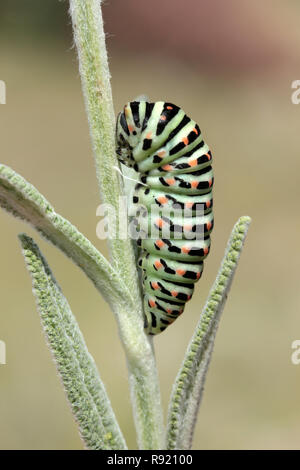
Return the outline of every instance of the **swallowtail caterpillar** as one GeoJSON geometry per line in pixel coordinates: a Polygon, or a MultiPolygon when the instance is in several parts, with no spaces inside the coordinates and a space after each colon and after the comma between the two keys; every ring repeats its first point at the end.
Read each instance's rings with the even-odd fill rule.
{"type": "Polygon", "coordinates": [[[145,327],[147,333],[153,335],[162,332],[183,312],[186,302],[191,299],[195,283],[200,279],[203,269],[203,262],[210,250],[210,234],[213,228],[212,196],[213,176],[211,152],[202,137],[199,126],[180,108],[172,103],[160,102],[133,101],[125,105],[124,110],[118,115],[116,132],[118,155],[121,163],[133,168],[139,173],[140,181],[134,188],[133,202],[137,209],[137,215],[146,208],[144,219],[137,218],[136,223],[141,235],[137,242],[141,249],[139,264],[142,271],[144,295],[145,327]],[[152,237],[152,229],[157,230],[157,236],[152,237]],[[150,207],[157,208],[154,215],[150,211],[150,207]],[[164,229],[168,229],[169,237],[164,236],[164,229]]]}

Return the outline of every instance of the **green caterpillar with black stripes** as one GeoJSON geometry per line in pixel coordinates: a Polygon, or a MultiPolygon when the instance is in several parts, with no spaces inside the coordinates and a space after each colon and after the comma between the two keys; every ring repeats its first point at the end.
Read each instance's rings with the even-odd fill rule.
{"type": "Polygon", "coordinates": [[[134,224],[138,233],[137,242],[141,250],[141,255],[138,263],[142,271],[144,296],[145,330],[150,335],[161,333],[183,312],[186,302],[191,299],[195,283],[200,279],[203,269],[203,261],[210,251],[210,234],[213,228],[212,195],[213,177],[211,152],[202,137],[199,126],[176,105],[166,102],[133,101],[126,104],[123,111],[118,115],[116,132],[118,157],[121,163],[132,168],[139,174],[140,182],[134,187],[133,202],[136,209],[134,224]]]}

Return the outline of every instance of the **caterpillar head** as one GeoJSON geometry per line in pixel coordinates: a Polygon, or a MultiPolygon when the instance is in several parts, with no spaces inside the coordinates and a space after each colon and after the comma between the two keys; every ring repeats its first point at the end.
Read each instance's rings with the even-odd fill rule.
{"type": "Polygon", "coordinates": [[[133,150],[136,146],[139,140],[140,133],[141,131],[140,127],[140,123],[137,122],[137,118],[139,106],[139,102],[129,102],[124,107],[123,112],[119,113],[117,120],[116,131],[117,152],[120,162],[124,164],[129,167],[134,167],[135,162],[133,154],[133,150]]]}

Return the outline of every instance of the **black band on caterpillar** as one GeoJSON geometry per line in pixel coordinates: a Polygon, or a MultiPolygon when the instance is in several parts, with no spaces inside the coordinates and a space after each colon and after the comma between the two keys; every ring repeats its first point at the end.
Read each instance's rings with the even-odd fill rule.
{"type": "Polygon", "coordinates": [[[136,185],[132,201],[136,207],[135,227],[141,232],[138,244],[142,250],[139,265],[143,272],[145,327],[147,334],[159,334],[183,312],[186,303],[192,296],[195,282],[200,279],[203,269],[203,261],[209,253],[210,245],[210,236],[213,226],[212,199],[213,173],[211,165],[212,159],[211,153],[207,145],[203,140],[199,126],[185,114],[183,110],[172,103],[162,102],[151,103],[134,101],[127,104],[117,120],[117,151],[121,163],[133,168],[139,173],[141,184],[136,185]],[[164,234],[168,228],[168,237],[164,234]]]}

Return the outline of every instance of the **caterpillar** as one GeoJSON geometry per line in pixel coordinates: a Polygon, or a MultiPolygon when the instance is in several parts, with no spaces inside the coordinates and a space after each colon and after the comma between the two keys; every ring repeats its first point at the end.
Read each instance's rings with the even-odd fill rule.
{"type": "Polygon", "coordinates": [[[214,179],[211,165],[212,156],[208,146],[203,140],[199,126],[179,107],[171,103],[161,101],[153,103],[142,101],[134,101],[126,104],[123,111],[118,115],[116,129],[117,151],[119,161],[139,173],[139,182],[134,188],[133,203],[136,208],[134,222],[138,232],[137,243],[141,250],[141,255],[138,264],[142,271],[144,297],[145,329],[147,334],[154,335],[162,332],[183,312],[186,302],[191,299],[195,283],[200,279],[203,269],[203,261],[210,251],[210,235],[214,224],[212,208],[213,204],[212,189],[214,179]],[[168,236],[164,236],[164,232],[168,231],[168,236]]]}

